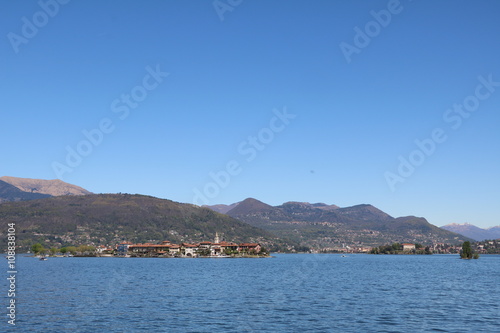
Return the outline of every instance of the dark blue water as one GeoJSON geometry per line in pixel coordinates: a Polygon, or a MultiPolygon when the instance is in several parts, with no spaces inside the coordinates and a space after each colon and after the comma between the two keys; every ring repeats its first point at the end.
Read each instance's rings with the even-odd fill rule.
{"type": "MultiPolygon", "coordinates": [[[[26,332],[293,332],[500,332],[500,256],[483,256],[478,260],[460,261],[457,255],[401,256],[351,255],[345,258],[339,255],[280,255],[267,259],[151,259],[129,258],[50,258],[45,262],[32,258],[18,256],[17,326],[8,328],[6,315],[1,327],[9,331],[26,332]]],[[[1,285],[4,309],[7,305],[7,286],[4,280],[1,285]]]]}

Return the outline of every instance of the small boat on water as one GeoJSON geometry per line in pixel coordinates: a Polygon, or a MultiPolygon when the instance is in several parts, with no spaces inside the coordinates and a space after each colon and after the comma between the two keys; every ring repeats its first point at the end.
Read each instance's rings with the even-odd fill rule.
{"type": "Polygon", "coordinates": [[[39,258],[40,261],[46,261],[47,259],[47,258],[42,256],[42,257],[39,258]]]}

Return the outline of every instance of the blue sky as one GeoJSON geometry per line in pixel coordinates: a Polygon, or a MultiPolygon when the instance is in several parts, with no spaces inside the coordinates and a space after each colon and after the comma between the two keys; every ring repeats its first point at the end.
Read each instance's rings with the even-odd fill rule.
{"type": "Polygon", "coordinates": [[[49,179],[59,178],[97,193],[140,193],[189,203],[232,203],[251,196],[275,206],[287,201],[323,202],[342,206],[369,203],[396,217],[410,215],[423,216],[436,225],[468,222],[485,228],[500,224],[497,207],[500,196],[500,78],[499,5],[497,1],[264,1],[68,1],[1,1],[0,17],[0,82],[2,117],[0,175],[49,179]],[[414,141],[424,142],[422,149],[414,141]]]}

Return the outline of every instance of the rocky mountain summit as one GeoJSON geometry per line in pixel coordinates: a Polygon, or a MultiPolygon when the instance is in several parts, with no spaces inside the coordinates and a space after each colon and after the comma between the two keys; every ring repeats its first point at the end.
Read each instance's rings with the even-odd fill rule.
{"type": "Polygon", "coordinates": [[[31,179],[5,176],[0,177],[0,203],[16,201],[26,201],[47,198],[55,196],[74,195],[87,195],[92,193],[78,186],[66,183],[58,179],[54,180],[31,179]]]}

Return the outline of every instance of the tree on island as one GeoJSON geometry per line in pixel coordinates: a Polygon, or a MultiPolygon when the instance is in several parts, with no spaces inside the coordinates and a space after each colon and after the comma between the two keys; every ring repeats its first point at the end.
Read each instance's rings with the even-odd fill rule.
{"type": "Polygon", "coordinates": [[[77,251],[77,248],[74,246],[69,246],[67,247],[66,248],[66,252],[70,252],[72,255],[76,255],[77,251]]]}
{"type": "Polygon", "coordinates": [[[479,257],[478,253],[474,254],[471,245],[469,241],[465,241],[462,246],[462,250],[460,255],[461,259],[478,259],[479,257]]]}
{"type": "Polygon", "coordinates": [[[31,249],[34,254],[36,255],[45,253],[45,248],[39,243],[35,243],[37,244],[32,245],[31,249]]]}

